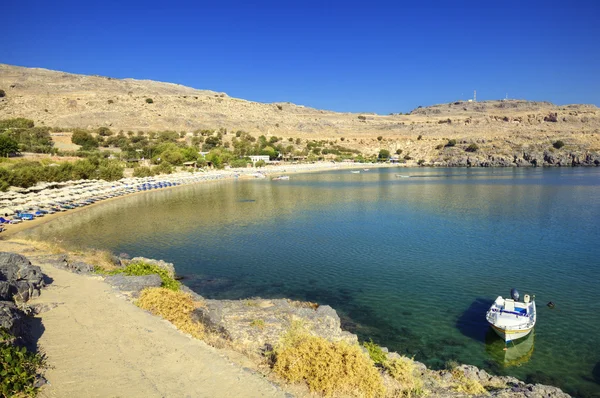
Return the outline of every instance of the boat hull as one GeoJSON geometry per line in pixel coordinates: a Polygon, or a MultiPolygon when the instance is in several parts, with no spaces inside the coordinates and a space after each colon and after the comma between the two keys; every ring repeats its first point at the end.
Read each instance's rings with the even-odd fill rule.
{"type": "Polygon", "coordinates": [[[528,335],[533,329],[533,327],[526,329],[519,329],[515,330],[505,329],[500,328],[490,323],[490,325],[496,333],[508,343],[513,341],[518,340],[528,335]]]}

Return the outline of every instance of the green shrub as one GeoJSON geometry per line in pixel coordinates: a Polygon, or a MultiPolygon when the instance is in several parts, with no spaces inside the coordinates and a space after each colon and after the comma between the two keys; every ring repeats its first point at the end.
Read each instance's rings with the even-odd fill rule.
{"type": "Polygon", "coordinates": [[[0,135],[0,156],[4,157],[9,155],[10,154],[15,153],[19,151],[19,146],[16,140],[15,140],[4,134],[0,135]]]}
{"type": "Polygon", "coordinates": [[[134,168],[133,175],[135,177],[150,177],[155,175],[155,174],[154,170],[149,167],[141,166],[139,167],[134,168]]]}
{"type": "Polygon", "coordinates": [[[382,141],[383,139],[383,137],[382,136],[378,136],[377,139],[378,141],[382,141]]]}
{"type": "Polygon", "coordinates": [[[565,145],[563,141],[562,140],[558,140],[553,143],[553,147],[556,149],[560,149],[561,148],[565,145]]]}
{"type": "Polygon", "coordinates": [[[422,135],[419,135],[417,139],[418,140],[422,140],[422,135]]]}
{"type": "Polygon", "coordinates": [[[114,102],[114,100],[110,99],[106,102],[109,104],[113,104],[114,102]]]}
{"type": "Polygon", "coordinates": [[[417,162],[418,165],[421,166],[425,163],[425,160],[423,159],[419,159],[417,162]]]}
{"type": "Polygon", "coordinates": [[[173,167],[170,163],[166,161],[162,161],[159,165],[154,168],[154,172],[160,174],[171,174],[173,171],[173,167]]]}
{"type": "Polygon", "coordinates": [[[114,161],[110,161],[106,163],[101,165],[98,170],[99,178],[108,181],[115,181],[123,178],[124,169],[119,162],[114,161]]]}
{"type": "Polygon", "coordinates": [[[362,115],[359,115],[358,118],[359,120],[364,121],[366,120],[366,117],[362,115]]]}
{"type": "Polygon", "coordinates": [[[401,149],[397,149],[395,153],[398,155],[399,155],[404,151],[401,149]]]}
{"type": "Polygon", "coordinates": [[[30,128],[34,127],[34,122],[31,120],[23,118],[12,118],[14,119],[10,119],[0,120],[0,131],[5,130],[11,128],[30,128]]]}
{"type": "Polygon", "coordinates": [[[445,146],[448,147],[454,147],[456,144],[457,143],[455,139],[450,139],[445,146]]]}
{"type": "Polygon", "coordinates": [[[375,343],[371,340],[363,342],[363,346],[366,348],[371,359],[376,364],[382,364],[387,361],[387,355],[383,351],[380,346],[375,343]]]}
{"type": "Polygon", "coordinates": [[[378,159],[386,160],[389,159],[390,155],[390,154],[389,150],[383,149],[379,150],[378,159]]]}
{"type": "Polygon", "coordinates": [[[72,134],[71,141],[75,144],[81,146],[84,151],[88,151],[92,149],[98,148],[98,141],[86,130],[80,129],[76,129],[72,134]]]}
{"type": "Polygon", "coordinates": [[[6,96],[6,94],[4,90],[0,89],[0,98],[2,98],[6,96]]]}
{"type": "Polygon", "coordinates": [[[114,134],[109,128],[105,127],[101,127],[97,129],[96,132],[99,136],[111,136],[114,134]]]}
{"type": "Polygon", "coordinates": [[[146,98],[145,101],[146,103],[151,104],[154,102],[152,98],[146,98]]]}
{"type": "Polygon", "coordinates": [[[477,144],[471,143],[465,150],[465,151],[470,152],[476,152],[479,148],[477,144]]]}
{"type": "Polygon", "coordinates": [[[158,266],[142,262],[129,263],[126,267],[108,271],[98,269],[97,272],[104,275],[110,275],[123,274],[129,276],[139,276],[156,274],[159,275],[162,281],[161,287],[175,291],[179,290],[180,286],[179,282],[172,277],[167,270],[158,266]]]}
{"type": "Polygon", "coordinates": [[[260,160],[255,163],[255,167],[263,167],[267,164],[266,163],[264,160],[260,160]]]}
{"type": "Polygon", "coordinates": [[[38,388],[34,387],[38,371],[45,367],[45,362],[41,355],[28,352],[26,348],[13,345],[14,338],[4,330],[0,329],[0,397],[19,397],[34,396],[38,393],[38,388]]]}
{"type": "Polygon", "coordinates": [[[440,150],[444,148],[445,146],[444,144],[440,144],[436,146],[435,149],[440,150]]]}

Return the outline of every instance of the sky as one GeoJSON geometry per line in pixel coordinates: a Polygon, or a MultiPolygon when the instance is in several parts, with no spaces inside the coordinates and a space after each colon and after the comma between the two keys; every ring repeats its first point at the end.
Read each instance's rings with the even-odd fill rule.
{"type": "Polygon", "coordinates": [[[151,79],[222,92],[234,97],[261,102],[287,102],[342,112],[372,112],[382,114],[407,112],[417,107],[471,98],[477,89],[477,100],[509,98],[550,101],[557,104],[582,103],[600,105],[600,1],[509,0],[493,1],[480,0],[367,2],[341,1],[174,1],[81,1],[3,0],[0,6],[0,63],[119,78],[151,79]]]}

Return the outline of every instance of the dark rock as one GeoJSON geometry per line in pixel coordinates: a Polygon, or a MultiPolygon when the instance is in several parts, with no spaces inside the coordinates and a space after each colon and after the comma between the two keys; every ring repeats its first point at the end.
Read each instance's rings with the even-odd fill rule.
{"type": "Polygon", "coordinates": [[[0,301],[0,328],[4,329],[14,336],[21,336],[23,332],[24,328],[24,321],[25,315],[13,302],[7,301],[0,301]]]}
{"type": "MultiPolygon", "coordinates": [[[[30,298],[39,296],[40,290],[45,284],[41,269],[37,266],[33,266],[28,259],[21,255],[14,253],[0,252],[0,281],[8,282],[9,286],[8,294],[10,298],[15,297],[21,301],[26,301],[30,298]]],[[[5,283],[1,290],[4,291],[6,288],[5,283]]],[[[2,296],[6,297],[6,291],[2,296]]]]}
{"type": "Polygon", "coordinates": [[[7,281],[0,281],[0,300],[5,301],[12,300],[12,296],[10,294],[10,283],[7,281]]]}
{"type": "Polygon", "coordinates": [[[162,283],[162,280],[159,275],[155,274],[139,276],[128,276],[121,274],[105,277],[105,281],[117,290],[130,293],[136,298],[143,289],[153,287],[160,287],[162,283]]]}
{"type": "Polygon", "coordinates": [[[67,262],[65,268],[66,269],[72,272],[80,274],[86,274],[93,273],[94,271],[94,266],[81,261],[75,261],[73,262],[67,262]]]}

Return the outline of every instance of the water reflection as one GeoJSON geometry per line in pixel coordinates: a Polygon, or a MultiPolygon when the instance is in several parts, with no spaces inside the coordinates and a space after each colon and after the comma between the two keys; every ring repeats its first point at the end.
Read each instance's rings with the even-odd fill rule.
{"type": "Polygon", "coordinates": [[[503,339],[501,339],[490,327],[486,335],[485,348],[487,353],[500,365],[506,368],[511,367],[516,367],[521,366],[530,361],[534,350],[534,339],[535,331],[533,331],[527,336],[515,343],[510,343],[506,346],[503,339]]]}

